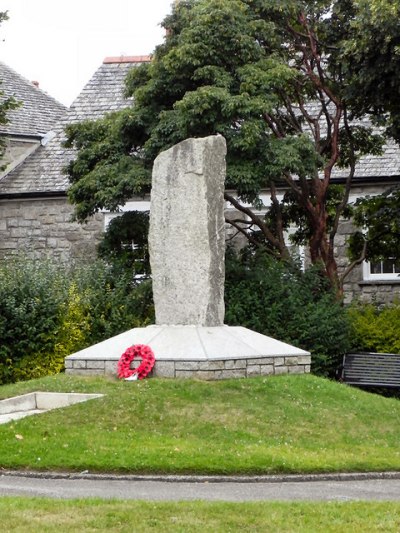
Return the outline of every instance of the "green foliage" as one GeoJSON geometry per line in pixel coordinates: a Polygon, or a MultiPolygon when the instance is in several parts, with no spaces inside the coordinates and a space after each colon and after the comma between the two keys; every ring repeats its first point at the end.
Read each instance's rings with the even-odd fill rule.
{"type": "Polygon", "coordinates": [[[0,383],[29,379],[63,371],[65,356],[131,328],[149,323],[154,316],[150,282],[136,284],[126,272],[99,261],[91,265],[69,268],[46,261],[33,261],[22,257],[10,260],[4,260],[0,266],[0,383]]]}
{"type": "Polygon", "coordinates": [[[353,125],[350,125],[346,128],[342,128],[341,135],[341,140],[340,157],[338,161],[338,166],[342,168],[350,167],[353,162],[357,162],[362,157],[368,155],[373,155],[377,156],[382,155],[383,148],[386,138],[369,127],[353,125]]]}
{"type": "MultiPolygon", "coordinates": [[[[299,205],[296,200],[295,195],[292,191],[288,191],[284,195],[282,202],[282,212],[284,216],[286,230],[290,229],[290,223],[295,222],[295,229],[291,233],[289,238],[292,243],[299,245],[303,245],[308,242],[312,235],[312,229],[307,219],[304,215],[304,211],[299,205]]],[[[332,231],[337,211],[338,205],[342,202],[344,190],[343,186],[339,185],[332,185],[328,190],[326,202],[327,226],[328,231],[332,231]]],[[[353,214],[353,209],[351,205],[347,205],[342,212],[342,219],[349,219],[353,214]]],[[[273,208],[267,214],[266,218],[270,226],[273,227],[275,218],[273,208]]]]}
{"type": "Polygon", "coordinates": [[[130,211],[122,214],[111,220],[98,247],[98,256],[116,266],[117,270],[122,268],[135,277],[140,276],[149,277],[150,273],[149,255],[147,238],[149,227],[149,212],[130,211]]]}
{"type": "Polygon", "coordinates": [[[76,282],[72,280],[69,285],[66,300],[60,303],[58,311],[58,321],[56,329],[48,335],[54,340],[54,347],[52,351],[43,352],[41,348],[39,352],[32,355],[28,354],[22,357],[13,367],[13,381],[19,381],[37,378],[62,372],[64,368],[64,358],[74,352],[85,347],[89,336],[89,318],[87,310],[83,304],[83,298],[78,292],[76,282]]]}
{"type": "Polygon", "coordinates": [[[356,202],[354,212],[354,222],[361,229],[352,235],[349,241],[349,252],[352,258],[356,259],[364,254],[366,259],[372,261],[378,261],[389,258],[396,260],[400,260],[400,188],[396,187],[389,190],[380,195],[374,196],[368,196],[356,202]]]}
{"type": "MultiPolygon", "coordinates": [[[[1,98],[0,107],[0,124],[4,125],[8,123],[8,119],[7,116],[9,111],[15,109],[21,105],[14,97],[3,98],[4,93],[1,89],[1,80],[0,83],[0,100],[1,98]]],[[[5,152],[5,148],[6,146],[4,138],[0,135],[0,160],[5,152]]],[[[0,166],[0,170],[5,168],[4,164],[3,166],[0,166]]]]}
{"type": "Polygon", "coordinates": [[[226,322],[231,325],[241,325],[311,352],[312,356],[312,372],[319,375],[333,376],[349,346],[349,333],[345,311],[330,288],[325,277],[316,266],[304,272],[296,265],[279,262],[263,254],[237,257],[229,253],[227,263],[227,277],[225,298],[226,304],[226,322]]]}
{"type": "MultiPolygon", "coordinates": [[[[196,2],[181,2],[163,23],[170,31],[165,43],[157,48],[152,62],[132,70],[127,79],[127,95],[134,97],[134,107],[108,116],[103,120],[69,126],[67,145],[79,149],[78,158],[69,165],[68,172],[72,186],[69,192],[70,198],[77,208],[76,217],[81,221],[101,207],[114,208],[123,201],[121,183],[130,183],[131,187],[148,187],[149,183],[143,176],[143,171],[147,176],[153,161],[159,152],[188,137],[220,133],[226,137],[228,144],[228,161],[227,184],[235,187],[243,199],[254,201],[262,187],[268,186],[269,179],[281,179],[286,172],[311,177],[323,161],[309,137],[303,134],[302,117],[296,118],[292,108],[315,92],[300,67],[288,64],[295,52],[282,45],[282,40],[293,40],[294,50],[298,44],[287,27],[288,22],[295,22],[301,9],[312,12],[305,2],[290,2],[286,9],[277,10],[273,3],[259,3],[240,0],[203,0],[196,2]],[[123,171],[117,166],[128,154],[131,160],[123,171]]],[[[132,193],[128,186],[126,194],[132,193]]]]}
{"type": "Polygon", "coordinates": [[[41,353],[22,357],[12,368],[11,380],[14,382],[35,379],[45,376],[57,374],[63,371],[64,367],[64,358],[59,356],[55,353],[41,353]]]}
{"type": "Polygon", "coordinates": [[[132,120],[132,111],[128,110],[108,115],[105,119],[90,122],[86,121],[81,124],[71,124],[67,126],[66,131],[68,138],[65,146],[79,148],[79,158],[70,162],[67,168],[71,185],[69,196],[76,206],[75,215],[76,219],[82,221],[86,219],[89,213],[94,213],[101,204],[112,211],[117,211],[119,206],[127,199],[149,187],[151,179],[151,172],[148,165],[142,164],[142,157],[130,157],[130,151],[134,149],[127,138],[129,130],[129,124],[132,120]]]}
{"type": "MultiPolygon", "coordinates": [[[[349,181],[357,159],[366,153],[381,154],[383,139],[364,125],[349,125],[351,105],[357,108],[348,85],[354,83],[354,74],[341,59],[343,50],[351,48],[348,41],[358,36],[352,24],[361,23],[356,17],[361,13],[351,0],[316,0],[311,2],[300,0],[186,0],[176,4],[163,24],[169,30],[163,44],[156,48],[152,61],[131,70],[126,81],[126,96],[133,96],[134,106],[92,123],[75,124],[67,129],[67,145],[77,148],[78,154],[67,170],[71,184],[68,195],[75,206],[75,216],[81,222],[101,208],[115,210],[133,194],[149,191],[152,163],[159,153],[185,138],[221,134],[227,139],[227,188],[236,190],[239,202],[235,207],[245,213],[244,201],[254,206],[260,203],[259,192],[285,185],[293,210],[275,196],[265,220],[253,213],[252,224],[260,230],[260,244],[284,259],[288,254],[283,229],[300,222],[302,229],[296,237],[309,246],[311,262],[322,264],[333,287],[340,287],[334,255],[334,239],[340,216],[346,216],[347,189],[335,190],[336,202],[329,204],[332,171],[337,166],[349,168],[349,181]]],[[[245,235],[248,229],[246,222],[237,222],[245,235]]]]}
{"type": "Polygon", "coordinates": [[[90,318],[87,310],[84,305],[85,297],[87,290],[82,294],[79,293],[76,282],[71,281],[68,292],[68,300],[61,305],[60,312],[61,317],[60,326],[57,336],[57,341],[55,347],[55,356],[61,361],[60,371],[63,366],[63,359],[68,355],[84,347],[90,332],[90,318]]]}
{"type": "Polygon", "coordinates": [[[29,358],[35,360],[54,352],[56,340],[54,334],[59,325],[59,307],[66,298],[67,290],[66,280],[53,264],[46,262],[32,261],[22,258],[4,261],[0,266],[0,383],[14,380],[14,367],[20,364],[24,366],[23,360],[29,358]]]}
{"type": "Polygon", "coordinates": [[[378,307],[372,304],[356,304],[351,307],[348,312],[351,326],[353,349],[361,351],[368,351],[384,353],[400,353],[400,301],[383,307],[378,307]]]}
{"type": "Polygon", "coordinates": [[[398,23],[400,16],[400,2],[396,0],[364,0],[356,1],[342,0],[335,3],[335,16],[338,24],[334,24],[333,31],[339,28],[339,38],[340,50],[335,52],[336,60],[340,65],[343,75],[349,79],[345,93],[347,99],[358,116],[362,116],[366,112],[372,112],[378,123],[385,124],[389,127],[388,131],[398,142],[400,138],[400,100],[399,96],[400,78],[400,41],[398,23]]]}
{"type": "Polygon", "coordinates": [[[123,267],[119,268],[117,264],[111,265],[99,260],[91,265],[82,266],[76,269],[74,276],[88,316],[88,335],[86,339],[88,346],[132,328],[149,324],[154,318],[154,308],[152,298],[151,284],[149,280],[137,283],[133,280],[132,273],[123,267]]]}

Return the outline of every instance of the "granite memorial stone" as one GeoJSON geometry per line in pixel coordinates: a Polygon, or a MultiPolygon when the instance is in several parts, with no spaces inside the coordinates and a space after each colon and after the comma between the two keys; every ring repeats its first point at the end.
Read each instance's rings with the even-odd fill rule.
{"type": "Polygon", "coordinates": [[[179,325],[222,326],[224,321],[224,263],[225,245],[224,196],[226,140],[220,135],[194,139],[188,139],[161,153],[156,159],[153,167],[150,218],[149,244],[155,308],[157,325],[179,325]]]}

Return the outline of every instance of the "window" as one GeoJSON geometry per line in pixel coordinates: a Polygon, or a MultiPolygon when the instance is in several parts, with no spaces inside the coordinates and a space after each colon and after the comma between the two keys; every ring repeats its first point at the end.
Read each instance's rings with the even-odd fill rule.
{"type": "Polygon", "coordinates": [[[104,214],[104,231],[106,231],[109,224],[111,220],[121,215],[125,212],[130,211],[139,211],[141,212],[150,210],[150,200],[148,198],[141,200],[134,200],[126,202],[120,209],[118,212],[110,212],[106,210],[102,211],[104,214]]]}
{"type": "Polygon", "coordinates": [[[390,258],[384,260],[375,262],[364,262],[364,280],[387,280],[400,281],[400,262],[390,258]]]}

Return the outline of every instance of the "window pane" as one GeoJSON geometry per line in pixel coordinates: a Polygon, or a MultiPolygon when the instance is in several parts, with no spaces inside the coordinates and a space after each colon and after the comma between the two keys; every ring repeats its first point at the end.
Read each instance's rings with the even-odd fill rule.
{"type": "Polygon", "coordinates": [[[383,261],[383,264],[382,273],[389,274],[393,273],[394,271],[394,263],[392,260],[388,259],[388,260],[383,261]]]}
{"type": "Polygon", "coordinates": [[[380,262],[375,262],[377,263],[372,263],[370,264],[371,274],[381,274],[382,272],[382,263],[380,262]]]}

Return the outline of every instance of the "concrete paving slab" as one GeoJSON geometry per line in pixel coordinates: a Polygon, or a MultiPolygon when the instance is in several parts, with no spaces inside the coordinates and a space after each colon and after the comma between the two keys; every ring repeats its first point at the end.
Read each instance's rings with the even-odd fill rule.
{"type": "Polygon", "coordinates": [[[35,392],[10,398],[0,401],[0,424],[4,424],[8,422],[29,416],[43,413],[56,408],[67,407],[74,404],[83,402],[104,396],[101,394],[71,393],[60,393],[35,391],[35,392]]]}
{"type": "Polygon", "coordinates": [[[31,393],[22,395],[0,401],[0,415],[4,415],[16,411],[27,411],[31,410],[36,409],[36,393],[31,393]]]}
{"type": "Polygon", "coordinates": [[[5,424],[11,421],[17,420],[25,417],[34,415],[39,414],[45,412],[42,410],[36,409],[32,409],[30,410],[20,411],[16,411],[9,413],[0,415],[0,424],[5,424]]]}

